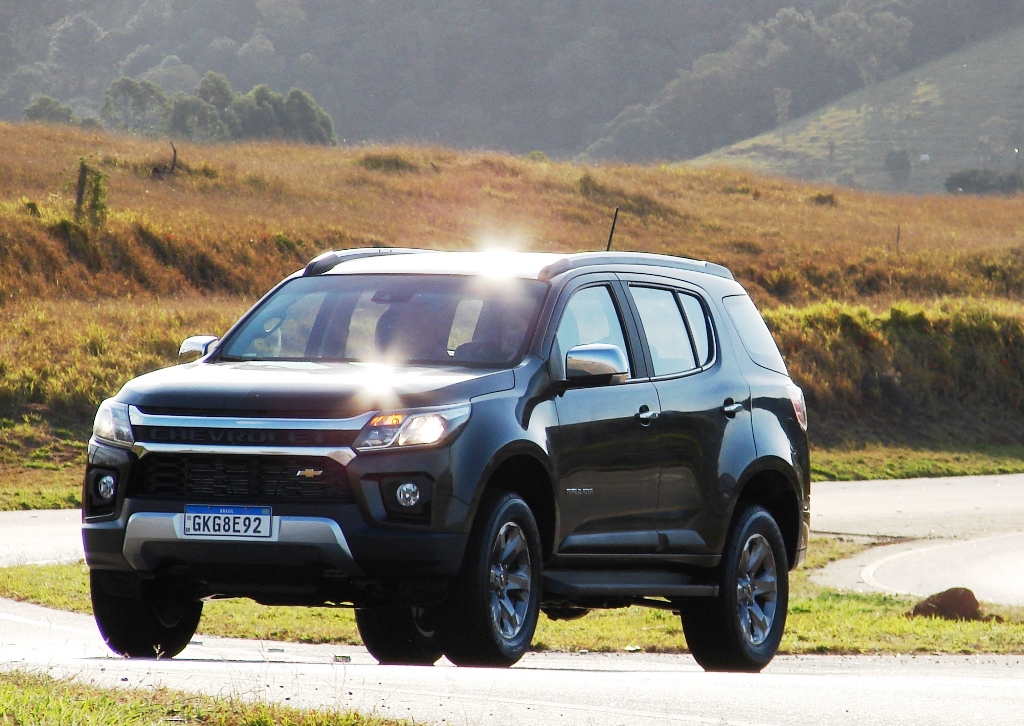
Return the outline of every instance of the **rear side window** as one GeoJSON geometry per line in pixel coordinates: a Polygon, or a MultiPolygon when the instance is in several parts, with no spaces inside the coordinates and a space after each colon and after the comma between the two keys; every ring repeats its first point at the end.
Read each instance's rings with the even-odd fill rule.
{"type": "Polygon", "coordinates": [[[746,295],[724,297],[723,301],[732,320],[740,335],[742,342],[750,357],[756,364],[773,371],[788,375],[787,369],[776,344],[766,324],[750,298],[746,295]]]}
{"type": "Polygon", "coordinates": [[[655,376],[664,376],[695,369],[697,365],[687,328],[680,312],[675,293],[671,290],[645,287],[630,287],[632,296],[640,316],[653,363],[655,376]]]}

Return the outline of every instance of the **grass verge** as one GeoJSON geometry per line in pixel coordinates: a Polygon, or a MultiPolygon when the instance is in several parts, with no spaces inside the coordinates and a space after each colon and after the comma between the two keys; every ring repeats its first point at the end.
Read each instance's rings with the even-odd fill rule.
{"type": "MultiPolygon", "coordinates": [[[[904,617],[914,604],[912,598],[879,594],[845,593],[823,588],[809,581],[809,571],[862,550],[866,546],[843,538],[813,538],[807,564],[791,575],[790,614],[780,652],[794,654],[829,653],[837,654],[948,653],[1024,653],[1024,611],[1007,608],[989,608],[990,612],[1002,616],[1006,622],[958,622],[904,617]]],[[[683,652],[687,649],[678,617],[668,612],[643,608],[596,611],[579,620],[555,623],[542,616],[534,641],[534,650],[612,652],[616,651],[683,652]]],[[[316,643],[360,644],[351,610],[274,607],[263,607],[245,599],[207,603],[200,626],[201,633],[221,636],[316,643]]],[[[23,566],[0,569],[0,596],[83,613],[90,613],[87,569],[81,564],[42,566],[23,566]]]]}
{"type": "Polygon", "coordinates": [[[217,698],[162,689],[144,690],[112,690],[20,671],[0,673],[0,726],[10,726],[24,724],[101,724],[105,726],[129,726],[172,722],[178,724],[215,726],[264,726],[271,723],[280,726],[393,726],[401,722],[347,712],[328,710],[305,711],[266,703],[252,703],[229,698],[217,698]]]}
{"type": "Polygon", "coordinates": [[[917,449],[908,447],[875,445],[857,449],[814,449],[811,458],[811,472],[813,481],[854,481],[927,477],[1007,474],[1024,472],[1024,445],[991,446],[965,450],[917,449]]]}

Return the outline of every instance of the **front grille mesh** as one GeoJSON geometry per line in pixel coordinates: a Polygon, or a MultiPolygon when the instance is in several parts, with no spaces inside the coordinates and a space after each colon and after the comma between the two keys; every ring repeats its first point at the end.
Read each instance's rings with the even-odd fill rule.
{"type": "Polygon", "coordinates": [[[331,459],[320,457],[263,456],[152,453],[144,456],[134,468],[129,485],[129,496],[178,500],[193,502],[256,503],[321,501],[335,503],[355,502],[342,465],[331,459]]]}

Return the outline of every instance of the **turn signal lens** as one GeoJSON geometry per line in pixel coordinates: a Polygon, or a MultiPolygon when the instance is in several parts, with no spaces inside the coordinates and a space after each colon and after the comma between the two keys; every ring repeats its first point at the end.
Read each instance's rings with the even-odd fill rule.
{"type": "Polygon", "coordinates": [[[444,409],[378,414],[369,421],[354,443],[354,448],[361,451],[418,446],[426,446],[438,444],[452,435],[468,420],[472,408],[467,404],[444,409]]]}
{"type": "Polygon", "coordinates": [[[387,414],[373,417],[369,423],[370,426],[377,427],[385,427],[400,426],[403,422],[405,417],[401,414],[387,414]]]}

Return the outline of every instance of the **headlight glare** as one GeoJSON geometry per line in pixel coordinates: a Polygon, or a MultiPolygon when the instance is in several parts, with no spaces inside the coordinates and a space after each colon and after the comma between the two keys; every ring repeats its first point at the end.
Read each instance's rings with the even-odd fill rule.
{"type": "Polygon", "coordinates": [[[96,438],[115,445],[131,447],[135,442],[131,427],[127,405],[108,398],[101,403],[94,421],[93,433],[96,438]]]}
{"type": "Polygon", "coordinates": [[[362,451],[419,446],[428,446],[438,444],[452,435],[468,420],[471,410],[469,404],[443,409],[420,411],[396,412],[378,414],[368,422],[354,444],[355,449],[362,451]]]}

